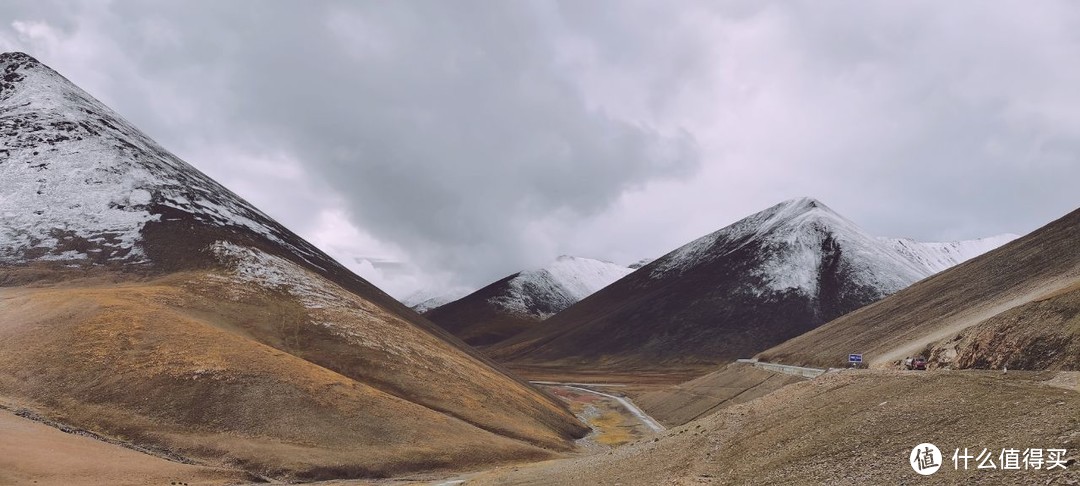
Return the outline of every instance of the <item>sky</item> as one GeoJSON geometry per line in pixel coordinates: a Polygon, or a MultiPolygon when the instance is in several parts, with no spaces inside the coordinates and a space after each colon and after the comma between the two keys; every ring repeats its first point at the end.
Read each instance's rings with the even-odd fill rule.
{"type": "Polygon", "coordinates": [[[476,288],[522,269],[537,268],[565,253],[626,264],[660,255],[782,200],[813,196],[873,234],[940,241],[1029,232],[1080,206],[1080,4],[1068,1],[702,1],[298,1],[79,1],[17,0],[0,3],[0,50],[28,52],[94,95],[169,149],[394,296],[476,288]]]}

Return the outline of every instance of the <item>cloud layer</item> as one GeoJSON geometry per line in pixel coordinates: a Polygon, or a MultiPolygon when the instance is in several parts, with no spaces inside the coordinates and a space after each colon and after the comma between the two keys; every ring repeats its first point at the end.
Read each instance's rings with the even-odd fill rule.
{"type": "Polygon", "coordinates": [[[1004,232],[1026,232],[1076,207],[1075,181],[1080,179],[1080,63],[1080,8],[1071,3],[797,2],[348,2],[26,2],[1,5],[0,48],[30,52],[99,97],[180,155],[398,296],[427,285],[477,285],[566,253],[628,262],[661,254],[781,199],[811,194],[878,234],[934,239],[968,238],[1004,232]]]}

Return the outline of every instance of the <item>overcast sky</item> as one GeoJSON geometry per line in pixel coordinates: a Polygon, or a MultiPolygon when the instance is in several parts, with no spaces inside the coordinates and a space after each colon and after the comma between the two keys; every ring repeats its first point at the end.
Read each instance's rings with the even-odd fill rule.
{"type": "Polygon", "coordinates": [[[476,287],[565,253],[626,263],[657,256],[786,198],[812,195],[874,234],[941,241],[1030,231],[1078,207],[1080,189],[1080,4],[1075,2],[893,1],[538,1],[56,1],[31,0],[0,3],[0,48],[30,53],[102,100],[164,145],[398,298],[422,288],[476,287]]]}

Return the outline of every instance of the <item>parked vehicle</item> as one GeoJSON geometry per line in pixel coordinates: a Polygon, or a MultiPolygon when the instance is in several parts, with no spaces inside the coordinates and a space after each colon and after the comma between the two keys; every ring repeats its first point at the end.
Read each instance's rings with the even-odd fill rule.
{"type": "Polygon", "coordinates": [[[926,370],[927,366],[927,362],[926,358],[920,356],[913,359],[911,369],[916,370],[926,370]]]}

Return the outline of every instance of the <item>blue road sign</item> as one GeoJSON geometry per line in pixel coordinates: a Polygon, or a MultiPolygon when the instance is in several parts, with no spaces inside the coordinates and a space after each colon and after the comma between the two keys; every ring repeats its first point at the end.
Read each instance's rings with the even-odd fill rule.
{"type": "Polygon", "coordinates": [[[854,363],[860,363],[863,361],[862,356],[862,354],[849,354],[849,362],[854,363]]]}

